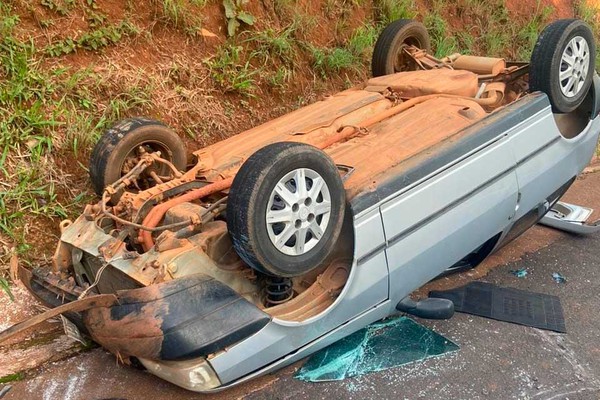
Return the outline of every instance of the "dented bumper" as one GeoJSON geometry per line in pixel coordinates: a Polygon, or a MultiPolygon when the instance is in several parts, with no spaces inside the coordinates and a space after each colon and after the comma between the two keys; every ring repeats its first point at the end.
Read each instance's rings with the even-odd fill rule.
{"type": "Polygon", "coordinates": [[[179,361],[205,356],[221,350],[255,333],[270,321],[270,317],[227,286],[212,278],[202,274],[198,274],[187,277],[142,288],[117,292],[119,304],[109,307],[100,307],[87,310],[84,314],[84,322],[93,339],[115,354],[152,360],[179,361]]]}
{"type": "MultiPolygon", "coordinates": [[[[256,333],[270,321],[270,316],[218,280],[203,274],[197,274],[141,288],[117,291],[115,303],[104,306],[93,306],[80,312],[66,312],[66,316],[72,320],[98,343],[121,358],[135,357],[153,373],[158,376],[190,390],[201,391],[210,390],[220,386],[220,381],[205,357],[222,350],[256,333]]],[[[28,289],[40,300],[52,307],[70,304],[77,308],[77,298],[83,289],[74,284],[72,279],[62,280],[46,270],[30,270],[20,267],[19,277],[28,289]]]]}

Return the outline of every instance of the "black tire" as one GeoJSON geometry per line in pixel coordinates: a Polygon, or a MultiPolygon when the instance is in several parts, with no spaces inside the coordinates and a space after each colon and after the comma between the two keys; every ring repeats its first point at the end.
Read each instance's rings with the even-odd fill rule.
{"type": "Polygon", "coordinates": [[[104,133],[94,148],[90,159],[89,174],[94,191],[100,196],[106,186],[115,182],[122,176],[123,165],[128,156],[140,146],[144,146],[154,151],[161,150],[161,157],[171,162],[180,170],[185,170],[187,158],[186,148],[180,137],[165,125],[158,121],[142,118],[132,118],[122,120],[104,133]]]}
{"type": "Polygon", "coordinates": [[[409,19],[401,19],[393,22],[384,29],[378,38],[374,48],[372,59],[372,73],[374,77],[392,74],[398,72],[410,70],[414,70],[415,66],[399,60],[403,45],[414,45],[430,53],[431,49],[430,38],[425,26],[417,21],[409,19]]]}
{"type": "MultiPolygon", "coordinates": [[[[345,192],[338,169],[331,159],[322,151],[307,144],[288,142],[270,144],[254,153],[242,166],[234,179],[229,195],[227,211],[227,226],[236,252],[246,263],[259,272],[269,275],[283,277],[290,277],[302,275],[326,263],[333,251],[342,228],[345,209],[345,192]],[[288,186],[287,176],[301,169],[307,173],[316,173],[323,180],[330,199],[330,212],[319,216],[318,211],[310,211],[310,206],[317,207],[317,204],[325,204],[324,197],[311,203],[296,199],[287,203],[274,191],[276,186],[284,180],[282,185],[286,187],[287,193],[302,199],[294,179],[293,186],[288,186]],[[283,252],[296,250],[296,241],[301,234],[298,229],[305,229],[314,222],[321,225],[328,217],[320,238],[314,235],[312,230],[304,231],[304,240],[313,246],[305,252],[293,256],[283,252]],[[287,222],[275,223],[267,223],[267,211],[274,212],[296,213],[287,222]],[[280,227],[280,236],[288,229],[298,232],[281,244],[282,251],[276,247],[273,236],[280,227]],[[305,219],[299,220],[301,213],[305,219]]],[[[306,197],[310,197],[310,190],[314,181],[306,175],[305,182],[308,192],[306,197]]]]}
{"type": "MultiPolygon", "coordinates": [[[[530,91],[542,91],[548,95],[554,113],[566,113],[575,110],[583,101],[591,85],[595,69],[595,59],[596,51],[593,34],[590,28],[585,22],[575,19],[562,19],[554,22],[547,26],[539,36],[534,48],[531,58],[529,74],[529,85],[530,91]],[[568,69],[568,65],[562,58],[568,46],[572,49],[571,40],[580,37],[587,43],[588,51],[587,74],[582,77],[583,83],[578,91],[569,96],[563,92],[563,88],[569,85],[568,78],[561,81],[559,72],[568,69]]],[[[584,62],[576,61],[578,66],[576,72],[582,68],[584,62]]],[[[565,89],[569,93],[568,88],[565,89]]]]}

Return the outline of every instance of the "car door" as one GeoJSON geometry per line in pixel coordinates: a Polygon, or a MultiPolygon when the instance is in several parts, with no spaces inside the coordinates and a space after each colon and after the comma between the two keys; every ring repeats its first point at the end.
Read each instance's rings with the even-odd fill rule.
{"type": "Polygon", "coordinates": [[[390,300],[398,301],[420,286],[438,275],[488,240],[508,228],[514,216],[518,198],[518,187],[515,169],[516,165],[513,149],[509,141],[509,134],[501,117],[490,121],[483,120],[471,127],[473,133],[465,143],[458,143],[455,149],[445,154],[429,154],[429,162],[435,164],[438,158],[447,157],[445,166],[429,174],[386,201],[380,206],[386,242],[386,255],[389,269],[390,285],[390,300]],[[480,132],[476,132],[481,122],[485,128],[480,132]]]}

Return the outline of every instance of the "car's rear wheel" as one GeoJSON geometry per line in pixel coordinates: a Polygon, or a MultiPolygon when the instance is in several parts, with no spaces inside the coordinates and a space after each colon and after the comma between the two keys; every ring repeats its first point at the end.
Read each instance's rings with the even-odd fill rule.
{"type": "MultiPolygon", "coordinates": [[[[171,162],[178,170],[184,170],[186,166],[186,148],[180,137],[161,122],[143,118],[129,118],[121,121],[105,132],[94,148],[90,160],[89,172],[92,185],[96,193],[101,195],[105,187],[115,182],[124,175],[138,162],[141,153],[160,151],[161,157],[171,162]]],[[[169,167],[161,163],[161,165],[151,167],[159,176],[169,174],[169,167]]],[[[138,184],[144,187],[154,184],[146,172],[138,184]]]]}
{"type": "Polygon", "coordinates": [[[338,169],[331,159],[322,151],[310,145],[300,143],[284,142],[269,145],[256,152],[242,165],[233,182],[229,195],[227,210],[227,223],[234,247],[241,258],[253,268],[262,273],[275,276],[290,277],[301,275],[325,263],[333,252],[342,227],[345,208],[345,192],[338,169]]]}
{"type": "Polygon", "coordinates": [[[430,37],[425,26],[417,21],[409,19],[401,19],[393,22],[386,27],[379,36],[374,48],[372,59],[372,73],[374,77],[392,74],[398,72],[415,70],[417,67],[412,59],[404,52],[404,48],[412,45],[429,52],[431,51],[430,37]]]}
{"type": "Polygon", "coordinates": [[[593,33],[585,22],[575,19],[565,19],[555,21],[546,27],[540,35],[534,48],[531,59],[529,77],[530,91],[542,91],[548,95],[554,112],[565,113],[575,110],[583,101],[591,85],[595,68],[595,56],[596,52],[593,33]]]}

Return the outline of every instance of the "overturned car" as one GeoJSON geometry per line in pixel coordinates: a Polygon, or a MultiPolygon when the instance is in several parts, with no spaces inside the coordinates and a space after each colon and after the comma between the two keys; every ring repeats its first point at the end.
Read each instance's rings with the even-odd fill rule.
{"type": "MultiPolygon", "coordinates": [[[[361,86],[347,90],[193,153],[194,163],[187,166],[187,152],[178,136],[160,122],[139,118],[124,120],[105,133],[93,151],[90,167],[91,182],[102,200],[86,207],[79,219],[60,222],[61,236],[51,268],[20,269],[21,279],[37,297],[74,321],[83,331],[122,360],[137,360],[154,374],[186,389],[203,392],[223,389],[290,364],[375,321],[407,307],[408,294],[448,270],[474,267],[495,250],[519,235],[548,212],[592,158],[600,131],[600,80],[594,71],[595,46],[591,29],[580,20],[559,20],[549,25],[539,37],[529,63],[455,54],[439,59],[431,56],[426,29],[417,21],[398,20],[387,27],[377,41],[372,61],[373,78],[361,86]]],[[[445,303],[421,312],[423,316],[448,317],[445,303]]]]}

